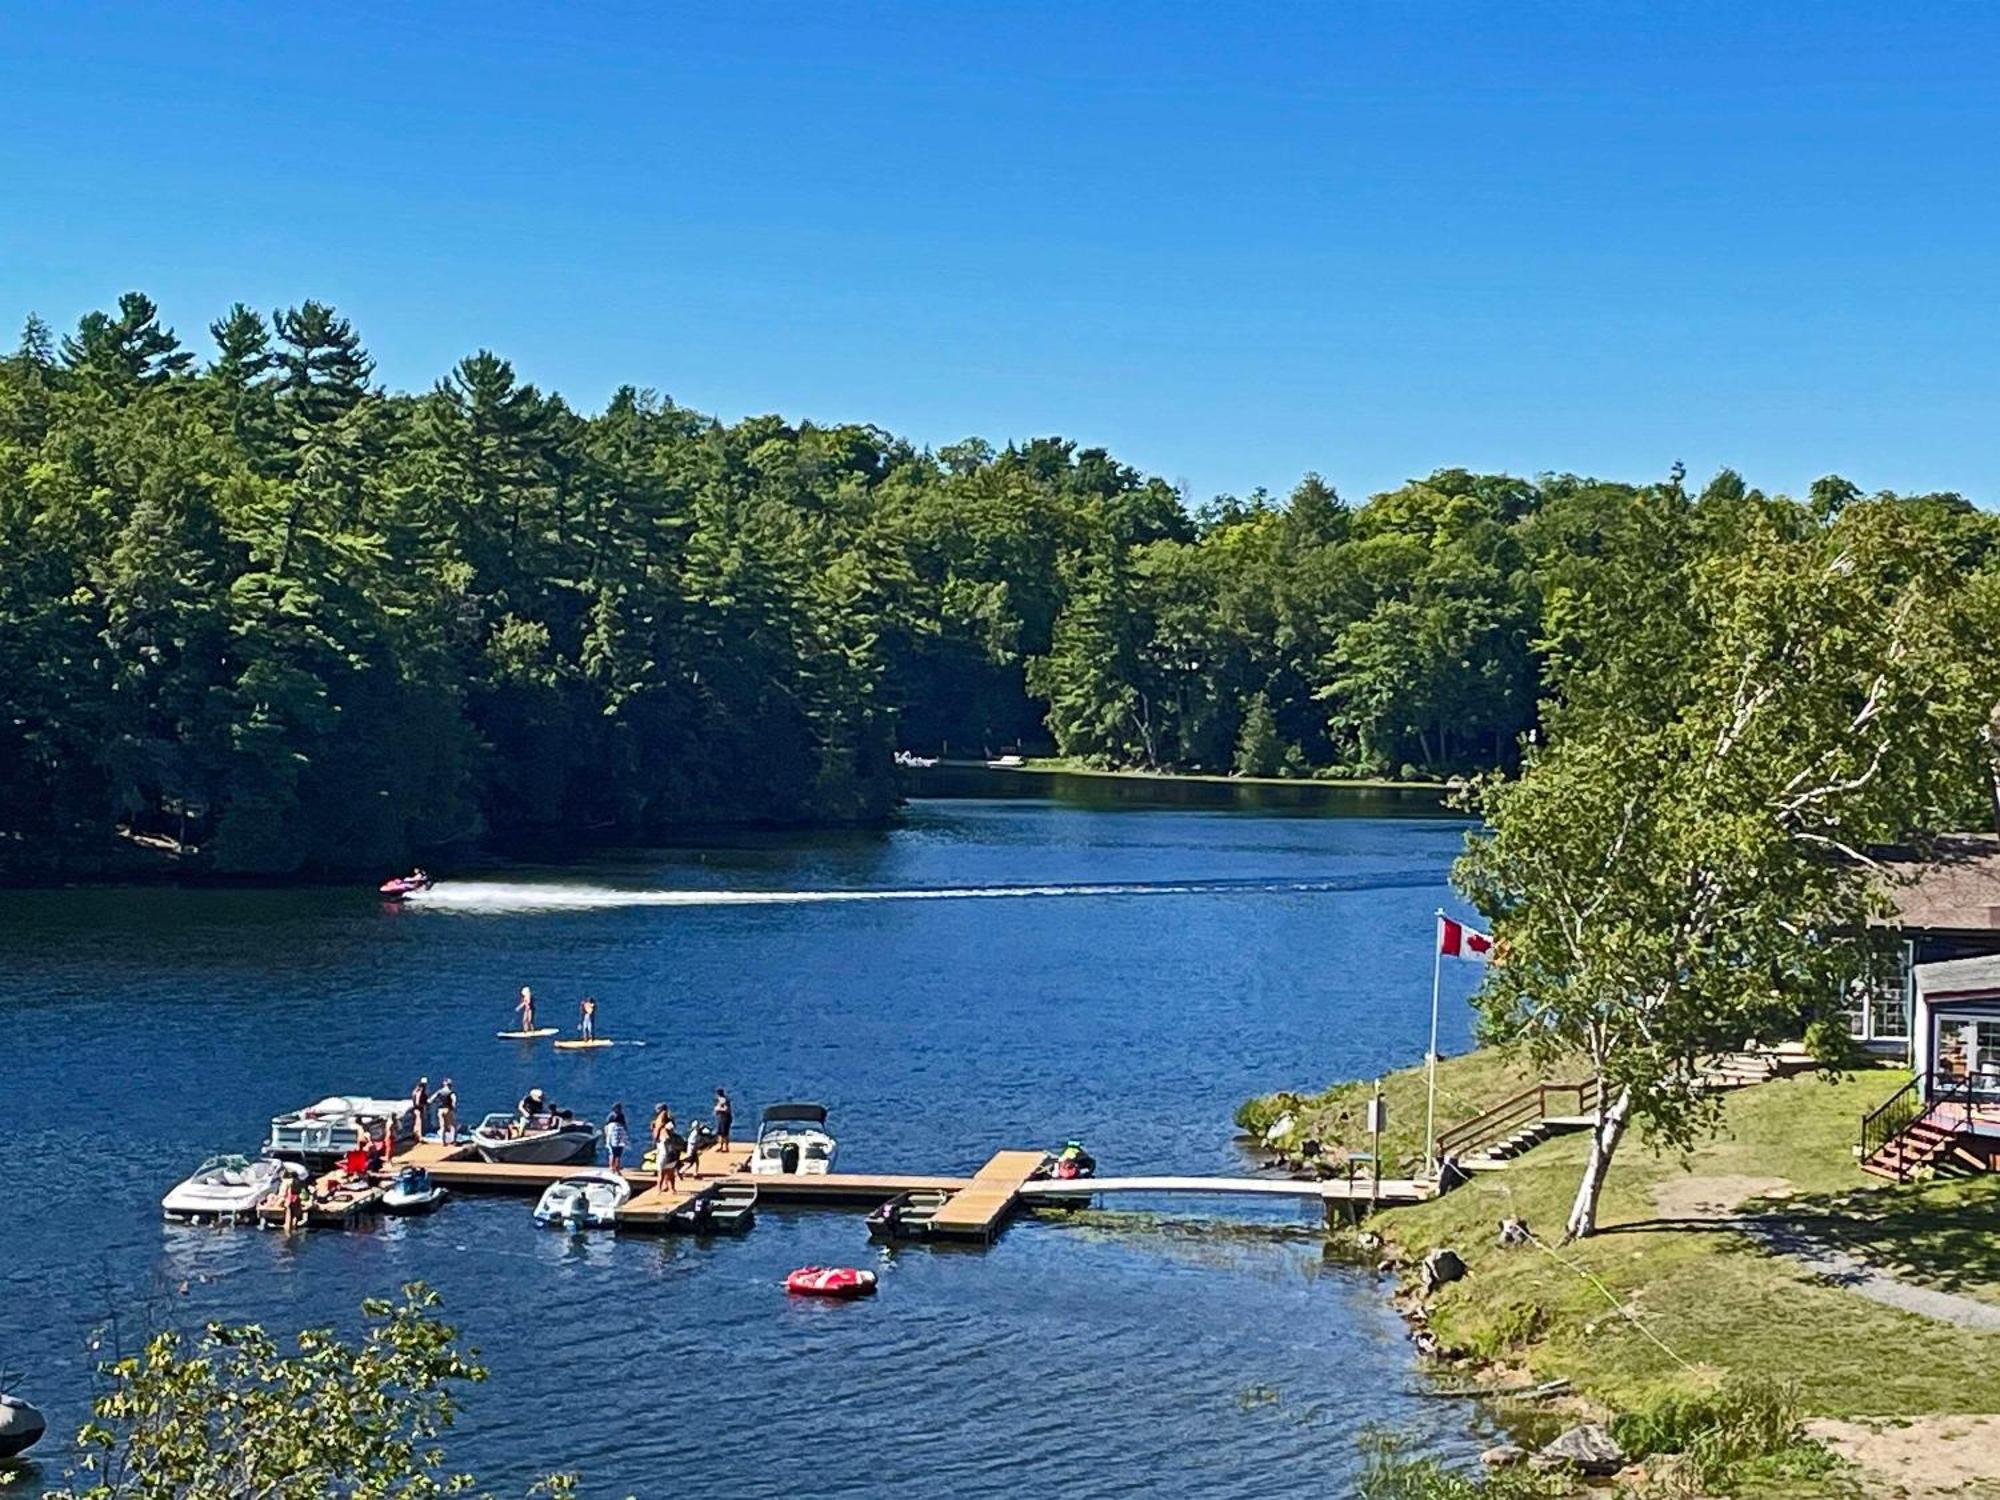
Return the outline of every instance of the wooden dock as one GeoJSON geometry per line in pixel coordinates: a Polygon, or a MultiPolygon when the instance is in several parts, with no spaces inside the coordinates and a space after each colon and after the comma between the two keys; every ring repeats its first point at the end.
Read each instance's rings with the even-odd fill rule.
{"type": "MultiPolygon", "coordinates": [[[[1305,1181],[1243,1177],[1128,1176],[1060,1180],[1035,1177],[1048,1161],[1045,1151],[1000,1150],[970,1177],[877,1173],[749,1175],[750,1145],[705,1151],[700,1173],[681,1173],[674,1189],[658,1189],[655,1174],[629,1167],[623,1173],[635,1192],[619,1213],[620,1226],[642,1231],[662,1231],[674,1215],[731,1181],[753,1184],[760,1203],[870,1210],[903,1193],[928,1189],[950,1195],[929,1222],[930,1238],[989,1244],[1020,1208],[1129,1194],[1301,1200],[1320,1203],[1329,1213],[1338,1205],[1409,1204],[1433,1196],[1432,1184],[1405,1179],[1305,1181]]],[[[404,1166],[423,1166],[435,1181],[459,1191],[539,1196],[551,1184],[590,1168],[583,1164],[548,1165],[488,1162],[478,1158],[471,1144],[420,1141],[396,1156],[379,1175],[386,1180],[404,1166]]],[[[346,1183],[338,1199],[309,1208],[309,1223],[351,1224],[379,1202],[381,1187],[346,1183]]],[[[277,1219],[274,1202],[259,1211],[268,1221],[277,1219]]]]}
{"type": "Polygon", "coordinates": [[[970,1184],[958,1190],[929,1220],[930,1233],[935,1237],[990,1242],[1019,1205],[1021,1193],[1035,1172],[1043,1169],[1049,1158],[1044,1151],[1000,1151],[976,1172],[970,1184]]]}

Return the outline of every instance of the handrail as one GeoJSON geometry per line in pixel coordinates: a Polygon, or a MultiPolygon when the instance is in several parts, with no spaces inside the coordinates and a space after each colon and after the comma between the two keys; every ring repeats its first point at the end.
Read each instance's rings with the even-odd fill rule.
{"type": "MultiPolygon", "coordinates": [[[[1860,1160],[1868,1162],[1920,1121],[1931,1119],[1950,1106],[1957,1105],[1962,1112],[1960,1131],[1971,1128],[1973,1101],[1973,1079],[1970,1073],[1962,1077],[1940,1077],[1928,1071],[1914,1076],[1875,1108],[1862,1116],[1860,1130],[1860,1160]]],[[[1907,1181],[1909,1169],[1908,1153],[1898,1153],[1893,1164],[1895,1181],[1907,1181]]]]}
{"type": "Polygon", "coordinates": [[[1576,1082],[1542,1082],[1531,1085],[1470,1119],[1439,1134],[1434,1149],[1439,1159],[1472,1151],[1515,1132],[1522,1127],[1550,1116],[1550,1096],[1570,1095],[1576,1107],[1563,1113],[1584,1114],[1597,1109],[1601,1094],[1601,1083],[1595,1079],[1576,1082]]]}

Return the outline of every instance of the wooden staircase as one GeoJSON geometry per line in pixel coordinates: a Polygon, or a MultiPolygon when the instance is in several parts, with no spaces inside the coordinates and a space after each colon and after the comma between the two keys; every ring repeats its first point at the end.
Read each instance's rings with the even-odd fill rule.
{"type": "Polygon", "coordinates": [[[1917,1176],[1967,1176],[1986,1170],[1986,1159],[1969,1149],[1964,1131],[1954,1126],[1954,1119],[1962,1123],[1970,1119],[1971,1101],[1969,1080],[1937,1079],[1928,1073],[1917,1075],[1862,1119],[1858,1155],[1862,1171],[1900,1183],[1917,1176]]]}
{"type": "Polygon", "coordinates": [[[1598,1100],[1597,1084],[1591,1081],[1576,1083],[1542,1083],[1534,1084],[1467,1121],[1440,1133],[1434,1146],[1439,1161],[1451,1160],[1467,1171],[1495,1170],[1554,1135],[1591,1126],[1598,1100]]]}

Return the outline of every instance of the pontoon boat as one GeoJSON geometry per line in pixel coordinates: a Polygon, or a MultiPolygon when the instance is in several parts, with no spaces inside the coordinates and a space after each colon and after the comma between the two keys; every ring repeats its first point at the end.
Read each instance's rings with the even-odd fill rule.
{"type": "Polygon", "coordinates": [[[298,1162],[317,1171],[337,1166],[351,1151],[364,1146],[364,1139],[379,1140],[385,1121],[389,1123],[398,1150],[415,1141],[418,1126],[410,1099],[377,1099],[360,1096],[331,1096],[309,1107],[274,1118],[264,1154],[275,1159],[298,1162]]]}

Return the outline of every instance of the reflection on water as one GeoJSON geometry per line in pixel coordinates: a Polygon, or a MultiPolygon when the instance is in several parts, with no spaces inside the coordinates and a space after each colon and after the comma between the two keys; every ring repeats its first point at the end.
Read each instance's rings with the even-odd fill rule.
{"type": "Polygon", "coordinates": [[[538,1229],[526,1200],[455,1197],[436,1216],[300,1237],[159,1224],[158,1196],[210,1151],[255,1148],[270,1115],[333,1091],[401,1092],[420,1074],[455,1077],[466,1116],[506,1105],[532,1083],[588,1114],[670,1100],[685,1119],[727,1083],[744,1122],[779,1097],[824,1099],[851,1169],[968,1172],[996,1149],[1083,1137],[1106,1166],[1131,1173],[1235,1170],[1229,1113],[1249,1091],[1371,1073],[1421,1054],[1427,1022],[1430,924],[1461,829],[1441,820],[1115,811],[1033,801],[922,802],[892,835],[756,836],[444,882],[434,904],[386,910],[366,892],[95,890],[14,893],[0,909],[0,998],[9,1050],[0,1088],[16,1160],[44,1163],[24,1212],[0,1218],[0,1362],[67,1432],[85,1415],[91,1342],[117,1309],[116,1341],[211,1318],[352,1325],[360,1298],[427,1278],[495,1373],[470,1399],[452,1450],[502,1494],[555,1467],[581,1470],[589,1494],[871,1495],[902,1486],[949,1494],[1341,1494],[1362,1422],[1388,1419],[1463,1446],[1465,1414],[1452,1403],[1413,1399],[1408,1347],[1372,1276],[1323,1262],[1311,1211],[1282,1204],[1235,1210],[1217,1233],[1200,1209],[1160,1202],[1141,1215],[1024,1217],[991,1250],[881,1252],[856,1215],[766,1208],[740,1240],[628,1239],[538,1229]],[[533,983],[548,1021],[573,1028],[576,997],[597,994],[603,1032],[651,1044],[577,1056],[493,1040],[521,983],[533,983]],[[871,1303],[831,1304],[786,1298],[783,1274],[804,1262],[872,1265],[883,1281],[871,1303]]]}

